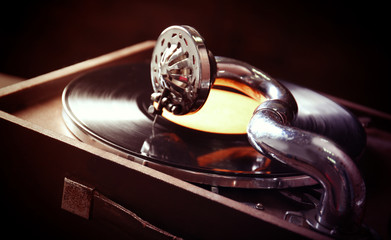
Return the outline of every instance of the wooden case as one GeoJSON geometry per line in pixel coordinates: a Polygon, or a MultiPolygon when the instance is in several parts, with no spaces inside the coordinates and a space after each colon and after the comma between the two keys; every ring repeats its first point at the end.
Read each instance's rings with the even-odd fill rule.
{"type": "Polygon", "coordinates": [[[4,232],[16,237],[26,235],[31,236],[61,238],[113,238],[161,239],[168,238],[201,239],[279,239],[285,237],[291,239],[300,238],[323,239],[328,238],[313,231],[297,226],[263,211],[257,210],[244,204],[139,164],[79,141],[69,132],[62,120],[61,92],[72,79],[88,71],[121,63],[149,61],[155,41],[147,41],[40,76],[0,89],[1,179],[3,218],[6,222],[3,226],[4,232]]]}

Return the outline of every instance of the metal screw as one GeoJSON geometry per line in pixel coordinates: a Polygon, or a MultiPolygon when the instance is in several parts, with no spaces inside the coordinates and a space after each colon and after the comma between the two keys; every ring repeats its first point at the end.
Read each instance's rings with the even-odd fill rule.
{"type": "Polygon", "coordinates": [[[162,95],[161,93],[152,93],[151,96],[151,100],[157,102],[159,101],[162,95]]]}
{"type": "Polygon", "coordinates": [[[180,113],[182,108],[181,107],[180,105],[173,105],[170,109],[170,111],[174,114],[179,114],[180,113]]]}
{"type": "Polygon", "coordinates": [[[152,105],[151,104],[148,108],[148,113],[152,115],[153,115],[157,112],[154,106],[152,105]]]}
{"type": "Polygon", "coordinates": [[[255,205],[255,209],[260,210],[264,210],[264,205],[260,203],[258,203],[255,205]]]}

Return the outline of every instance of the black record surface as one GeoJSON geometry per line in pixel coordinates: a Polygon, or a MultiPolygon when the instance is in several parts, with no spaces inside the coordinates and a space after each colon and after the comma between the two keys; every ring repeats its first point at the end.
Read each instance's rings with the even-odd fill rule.
{"type": "Polygon", "coordinates": [[[331,100],[309,89],[287,82],[282,82],[292,93],[298,105],[298,113],[293,125],[298,128],[325,136],[337,143],[353,160],[356,160],[362,153],[366,145],[366,134],[360,122],[350,112],[331,100]]]}
{"type": "MultiPolygon", "coordinates": [[[[243,176],[269,178],[302,175],[295,170],[277,161],[266,159],[252,148],[248,142],[246,135],[231,135],[207,133],[189,129],[172,123],[160,117],[153,126],[153,117],[147,111],[150,104],[150,95],[153,91],[150,83],[149,64],[145,63],[137,63],[110,67],[90,72],[72,81],[64,91],[63,98],[64,118],[68,118],[77,129],[92,138],[122,152],[164,165],[196,172],[222,175],[243,176]]],[[[348,112],[332,101],[310,90],[288,83],[283,83],[291,90],[299,105],[299,111],[294,126],[327,136],[339,144],[353,158],[359,155],[365,145],[365,135],[358,121],[348,112]]],[[[71,132],[77,133],[74,128],[70,127],[71,132]]],[[[82,139],[79,134],[74,134],[82,139]]]]}

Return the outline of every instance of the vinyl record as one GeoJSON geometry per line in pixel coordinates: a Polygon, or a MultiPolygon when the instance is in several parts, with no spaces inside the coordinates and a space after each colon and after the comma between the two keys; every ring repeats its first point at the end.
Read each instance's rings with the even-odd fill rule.
{"type": "MultiPolygon", "coordinates": [[[[220,134],[198,131],[175,124],[161,117],[153,124],[154,117],[146,111],[150,105],[150,95],[153,91],[150,82],[149,63],[136,63],[110,67],[90,72],[72,81],[63,92],[63,116],[67,126],[80,140],[91,143],[151,167],[188,181],[218,186],[249,188],[281,188],[317,184],[313,179],[275,160],[266,158],[251,147],[245,134],[220,134]]],[[[365,144],[365,135],[356,119],[348,112],[332,101],[310,90],[288,83],[283,83],[291,90],[299,105],[299,110],[294,126],[324,135],[334,140],[353,158],[358,156],[365,144]]]]}

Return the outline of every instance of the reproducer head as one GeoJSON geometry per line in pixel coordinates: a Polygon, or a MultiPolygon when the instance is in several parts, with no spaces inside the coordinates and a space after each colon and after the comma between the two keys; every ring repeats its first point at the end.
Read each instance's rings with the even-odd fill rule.
{"type": "Polygon", "coordinates": [[[153,98],[158,102],[161,108],[165,108],[169,111],[177,115],[182,115],[187,113],[196,111],[203,105],[207,98],[211,87],[214,81],[216,73],[216,65],[215,60],[211,53],[206,49],[203,38],[194,28],[187,26],[171,26],[163,31],[157,40],[153,53],[151,63],[151,78],[154,91],[153,98]]]}

